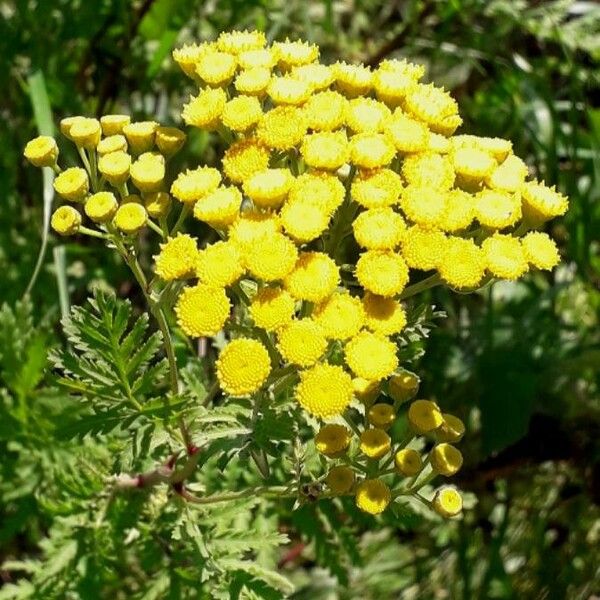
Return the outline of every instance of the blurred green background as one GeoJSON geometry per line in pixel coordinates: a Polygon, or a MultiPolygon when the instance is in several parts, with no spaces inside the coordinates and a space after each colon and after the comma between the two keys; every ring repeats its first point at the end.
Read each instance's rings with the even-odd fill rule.
{"type": "MultiPolygon", "coordinates": [[[[36,555],[53,516],[38,494],[49,472],[36,458],[35,447],[55,443],[44,423],[59,402],[47,384],[47,349],[62,343],[58,321],[69,305],[83,302],[92,286],[105,281],[126,297],[131,287],[126,271],[110,253],[87,241],[51,238],[28,304],[20,302],[32,277],[44,233],[44,183],[40,172],[26,165],[21,148],[38,132],[47,133],[63,117],[74,114],[97,115],[115,110],[179,125],[179,108],[192,89],[171,59],[171,50],[184,42],[214,38],[220,31],[247,27],[263,29],[270,39],[298,36],[320,44],[324,60],[359,60],[373,65],[383,58],[404,57],[427,65],[427,78],[450,89],[458,100],[465,123],[461,131],[510,138],[532,172],[570,197],[571,207],[565,218],[552,222],[549,230],[560,245],[564,263],[551,275],[534,274],[517,283],[499,283],[469,297],[438,290],[430,291],[432,302],[448,315],[425,341],[419,371],[424,380],[422,392],[469,422],[468,434],[461,446],[467,463],[456,484],[473,495],[464,520],[439,525],[415,516],[399,527],[367,532],[357,542],[360,557],[344,578],[300,557],[283,566],[299,586],[295,598],[592,598],[600,587],[600,8],[597,2],[509,0],[327,0],[225,0],[207,3],[197,0],[17,0],[0,2],[0,199],[2,210],[0,228],[0,358],[0,428],[0,587],[13,577],[1,567],[4,560],[36,555]],[[17,423],[5,410],[18,405],[26,417],[17,423]]],[[[194,164],[207,159],[206,138],[193,136],[180,160],[194,164]]]]}

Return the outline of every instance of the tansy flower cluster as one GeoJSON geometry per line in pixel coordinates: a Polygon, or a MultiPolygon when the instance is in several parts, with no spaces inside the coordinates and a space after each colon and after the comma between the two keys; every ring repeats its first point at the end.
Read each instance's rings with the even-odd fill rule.
{"type": "MultiPolygon", "coordinates": [[[[34,164],[56,169],[55,189],[68,203],[53,214],[52,225],[59,234],[117,235],[129,242],[146,224],[163,238],[154,260],[154,275],[170,290],[179,291],[173,312],[180,331],[193,338],[220,336],[227,341],[216,360],[215,377],[224,396],[264,398],[283,382],[293,386],[294,402],[311,417],[324,422],[315,437],[316,450],[334,462],[324,479],[332,495],[353,494],[360,509],[376,515],[402,495],[416,495],[434,476],[450,477],[462,466],[462,454],[452,445],[464,435],[464,424],[429,400],[413,400],[406,413],[411,433],[407,440],[396,440],[393,427],[404,404],[418,393],[418,377],[405,369],[398,357],[408,316],[403,301],[422,290],[442,283],[461,291],[475,290],[491,279],[516,279],[532,269],[551,269],[560,261],[556,245],[546,233],[533,230],[567,210],[567,199],[554,189],[528,177],[528,169],[507,140],[455,133],[462,122],[455,100],[442,88],[423,81],[424,67],[397,59],[385,60],[376,68],[342,62],[321,64],[317,45],[287,40],[268,46],[262,32],[224,32],[214,41],[188,45],[173,51],[173,58],[197,88],[182,109],[184,124],[219,135],[226,146],[218,165],[195,165],[170,177],[167,160],[183,145],[185,133],[150,122],[130,123],[128,117],[112,114],[98,121],[81,117],[62,120],[60,129],[77,147],[86,168],[57,168],[58,145],[50,138],[37,138],[26,147],[25,156],[34,164]],[[209,244],[179,230],[188,214],[214,231],[209,244]],[[98,229],[83,228],[80,206],[98,229]],[[180,218],[171,218],[176,203],[180,218]]],[[[441,487],[427,503],[440,515],[453,516],[462,510],[462,497],[453,487],[441,487]]]]}

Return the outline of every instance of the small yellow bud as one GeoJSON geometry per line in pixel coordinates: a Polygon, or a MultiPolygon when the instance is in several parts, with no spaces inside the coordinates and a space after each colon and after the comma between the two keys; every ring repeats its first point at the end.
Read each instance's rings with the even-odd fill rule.
{"type": "Polygon", "coordinates": [[[114,186],[118,186],[124,183],[128,179],[131,165],[131,156],[125,152],[121,151],[116,151],[104,155],[99,158],[98,165],[99,172],[104,176],[106,180],[114,186]]]}
{"type": "Polygon", "coordinates": [[[455,489],[451,487],[443,487],[438,490],[435,495],[432,502],[432,507],[436,513],[446,518],[455,516],[461,512],[463,507],[463,502],[460,493],[455,489]]]}
{"type": "Polygon", "coordinates": [[[69,129],[69,135],[73,142],[79,147],[87,149],[95,149],[100,141],[101,135],[101,129],[99,121],[97,119],[89,118],[82,118],[75,121],[69,129]]]}
{"type": "Polygon", "coordinates": [[[129,234],[135,233],[145,226],[147,219],[147,213],[144,207],[140,204],[136,202],[127,202],[119,207],[114,217],[113,223],[117,229],[129,234]]]}
{"type": "Polygon", "coordinates": [[[184,144],[186,139],[186,134],[179,129],[172,127],[167,127],[159,126],[156,130],[156,138],[155,140],[160,152],[166,156],[170,156],[179,151],[184,144]]]}
{"type": "Polygon", "coordinates": [[[435,430],[441,426],[443,422],[442,415],[437,405],[433,402],[426,400],[415,400],[408,409],[408,419],[411,426],[417,433],[424,434],[435,430]]]}
{"type": "Polygon", "coordinates": [[[141,154],[150,150],[154,147],[157,124],[155,121],[143,121],[125,125],[122,130],[128,141],[131,151],[135,154],[141,154]]]}
{"type": "Polygon", "coordinates": [[[84,207],[86,215],[95,222],[100,223],[104,223],[112,219],[118,207],[118,203],[115,195],[111,192],[104,191],[91,195],[87,200],[84,207]]]}
{"type": "Polygon", "coordinates": [[[463,462],[463,458],[461,453],[457,448],[446,443],[442,443],[435,446],[430,453],[430,461],[435,472],[444,476],[452,476],[459,470],[463,462]]]}
{"type": "Polygon", "coordinates": [[[388,393],[397,403],[403,403],[416,395],[419,387],[419,379],[417,375],[405,370],[395,374],[388,380],[388,393]]]}
{"type": "Polygon", "coordinates": [[[352,384],[355,397],[368,406],[376,399],[380,391],[380,384],[376,381],[372,381],[359,377],[357,377],[352,380],[352,384]]]}
{"type": "Polygon", "coordinates": [[[96,148],[99,155],[104,155],[113,152],[120,151],[127,152],[127,143],[126,138],[120,134],[116,134],[111,136],[106,137],[99,142],[96,148]]]}
{"type": "Polygon", "coordinates": [[[111,136],[122,133],[124,127],[130,123],[131,119],[129,115],[115,114],[109,115],[102,116],[100,120],[102,131],[105,136],[111,136]]]}
{"type": "Polygon", "coordinates": [[[384,456],[391,449],[391,440],[388,434],[381,429],[377,428],[366,429],[361,435],[360,440],[360,448],[363,453],[370,458],[378,459],[384,456]]]}
{"type": "Polygon", "coordinates": [[[369,422],[376,427],[386,430],[391,426],[395,419],[396,413],[392,405],[382,403],[378,403],[369,408],[368,413],[369,422]]]}
{"type": "Polygon", "coordinates": [[[349,467],[343,466],[336,466],[331,468],[326,477],[325,481],[332,492],[337,495],[342,495],[349,492],[354,484],[355,478],[354,472],[349,467]]]}
{"type": "Polygon", "coordinates": [[[461,440],[465,432],[465,426],[461,419],[453,415],[446,413],[442,413],[443,422],[440,428],[436,432],[438,442],[455,443],[461,440]]]}
{"type": "Polygon", "coordinates": [[[344,454],[350,445],[351,437],[351,433],[347,428],[342,425],[336,424],[325,424],[320,430],[315,437],[315,446],[319,452],[330,458],[338,457],[344,454]]]}
{"type": "Polygon", "coordinates": [[[81,215],[73,206],[65,205],[58,208],[53,214],[51,220],[51,227],[59,234],[65,236],[73,235],[78,231],[82,221],[81,215]]]}
{"type": "Polygon", "coordinates": [[[37,167],[53,167],[56,163],[59,151],[56,141],[51,136],[38,136],[28,142],[25,148],[24,153],[25,158],[32,164],[37,167]]]}
{"type": "Polygon", "coordinates": [[[72,140],[70,133],[72,126],[77,122],[85,119],[85,117],[79,116],[71,116],[62,119],[59,126],[62,134],[69,139],[72,140]]]}
{"type": "Polygon", "coordinates": [[[382,480],[373,479],[363,481],[357,486],[356,495],[356,503],[359,509],[370,514],[376,515],[382,513],[387,507],[391,500],[391,493],[389,488],[382,480]]]}
{"type": "Polygon", "coordinates": [[[410,448],[406,448],[398,451],[395,455],[394,460],[397,471],[404,476],[411,477],[420,472],[423,466],[423,462],[420,455],[416,450],[410,448]]]}
{"type": "Polygon", "coordinates": [[[159,191],[165,176],[165,164],[164,157],[157,153],[148,152],[143,154],[131,165],[130,174],[132,181],[140,191],[149,193],[159,191]]]}
{"type": "Polygon", "coordinates": [[[158,218],[164,216],[168,213],[172,203],[172,197],[166,192],[156,192],[144,196],[144,205],[149,215],[154,218],[158,218]]]}
{"type": "Polygon", "coordinates": [[[87,195],[89,188],[89,181],[87,173],[83,168],[76,167],[72,167],[59,174],[54,181],[54,189],[58,194],[67,200],[75,202],[83,200],[87,195]]]}

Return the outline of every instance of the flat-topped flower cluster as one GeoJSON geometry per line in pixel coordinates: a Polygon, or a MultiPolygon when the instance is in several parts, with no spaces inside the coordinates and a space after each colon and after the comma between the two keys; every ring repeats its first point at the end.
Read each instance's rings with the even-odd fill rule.
{"type": "MultiPolygon", "coordinates": [[[[317,450],[335,462],[325,477],[331,494],[354,494],[360,509],[380,514],[397,495],[414,494],[435,475],[450,476],[460,468],[463,457],[453,445],[464,433],[464,424],[429,400],[412,400],[406,413],[412,434],[398,445],[388,433],[405,403],[417,395],[418,377],[401,366],[398,353],[407,319],[402,300],[439,282],[461,291],[475,290],[492,279],[517,279],[531,269],[551,269],[560,261],[556,245],[547,234],[534,230],[567,210],[567,198],[536,180],[529,180],[527,165],[513,153],[509,140],[454,133],[462,122],[456,101],[444,89],[422,82],[424,67],[401,60],[385,60],[376,68],[340,62],[328,66],[319,62],[319,47],[302,41],[276,42],[268,46],[262,32],[223,32],[216,41],[184,46],[173,53],[174,59],[199,88],[181,110],[186,125],[219,134],[227,144],[219,166],[196,166],[167,181],[165,163],[185,142],[184,132],[152,122],[131,123],[127,116],[109,115],[99,120],[76,117],[61,122],[62,132],[78,146],[86,168],[58,169],[56,141],[44,137],[31,141],[24,152],[31,163],[56,169],[55,190],[68,202],[54,213],[51,224],[59,234],[83,233],[116,236],[128,244],[147,225],[164,238],[155,260],[155,273],[167,286],[178,280],[186,282],[174,306],[178,327],[192,339],[224,335],[227,341],[216,362],[216,377],[224,396],[259,396],[285,382],[294,387],[294,399],[313,417],[326,421],[314,438],[317,450]],[[178,229],[187,213],[213,228],[220,239],[207,245],[178,229]],[[427,436],[434,444],[424,459],[414,436],[427,436]],[[344,425],[350,406],[358,407],[361,421],[344,425]],[[176,225],[168,226],[176,203],[183,205],[176,225]],[[84,228],[80,208],[100,229],[84,228]]],[[[460,513],[463,500],[454,488],[442,487],[428,504],[442,516],[460,513]]]]}

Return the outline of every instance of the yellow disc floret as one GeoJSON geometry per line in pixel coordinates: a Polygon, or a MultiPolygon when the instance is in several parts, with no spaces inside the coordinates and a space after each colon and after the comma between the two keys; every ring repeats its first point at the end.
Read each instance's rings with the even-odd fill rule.
{"type": "Polygon", "coordinates": [[[215,228],[220,229],[232,224],[238,217],[242,201],[242,195],[239,189],[234,186],[222,186],[208,194],[195,203],[193,213],[195,218],[205,222],[215,228]]]}
{"type": "Polygon", "coordinates": [[[510,194],[489,190],[483,190],[475,195],[474,211],[477,219],[483,226],[493,229],[499,230],[514,225],[521,217],[521,200],[519,194],[510,194]]]}
{"type": "Polygon", "coordinates": [[[482,251],[472,240],[455,237],[450,237],[445,241],[443,252],[437,268],[441,276],[451,287],[458,288],[471,288],[477,286],[480,282],[484,274],[486,265],[484,255],[482,251]]]}
{"type": "Polygon", "coordinates": [[[409,220],[417,224],[427,228],[440,227],[444,222],[447,210],[447,195],[444,191],[428,186],[412,184],[403,189],[400,205],[404,213],[409,220]]]}
{"type": "Polygon", "coordinates": [[[307,165],[317,169],[336,170],[348,161],[349,157],[349,147],[345,132],[340,131],[334,132],[321,132],[312,134],[305,136],[301,148],[301,153],[304,160],[307,165]]]}
{"type": "Polygon", "coordinates": [[[443,422],[440,428],[435,432],[438,442],[455,443],[461,440],[465,432],[465,426],[461,419],[453,415],[446,413],[442,413],[443,422]]]}
{"type": "Polygon", "coordinates": [[[337,129],[344,124],[348,102],[346,98],[337,92],[328,90],[312,95],[303,107],[308,127],[316,131],[329,131],[337,129]]]}
{"type": "Polygon", "coordinates": [[[115,195],[111,192],[104,191],[91,195],[86,201],[84,208],[86,215],[95,222],[100,223],[104,223],[111,220],[115,213],[118,207],[118,203],[115,195]]]}
{"type": "Polygon", "coordinates": [[[129,115],[119,114],[108,114],[110,115],[105,115],[100,118],[100,122],[103,135],[110,136],[121,134],[123,130],[123,128],[131,122],[131,118],[129,115]]]}
{"type": "Polygon", "coordinates": [[[56,164],[59,152],[55,139],[49,136],[38,136],[28,142],[25,148],[24,153],[25,158],[32,164],[37,167],[51,167],[56,164]]]}
{"type": "Polygon", "coordinates": [[[196,265],[196,273],[201,282],[214,287],[225,287],[232,284],[240,278],[244,271],[241,254],[238,246],[231,241],[219,241],[207,246],[198,253],[196,265]]]}
{"type": "Polygon", "coordinates": [[[327,486],[330,488],[331,492],[337,495],[342,495],[348,493],[352,488],[354,484],[355,478],[354,472],[348,467],[341,465],[331,468],[325,479],[327,486]]]}
{"type": "Polygon", "coordinates": [[[77,202],[83,200],[87,196],[89,188],[89,179],[87,173],[83,168],[75,167],[71,167],[60,173],[55,179],[53,184],[56,192],[65,199],[73,202],[77,202]]]}
{"type": "Polygon", "coordinates": [[[387,166],[392,160],[396,152],[395,148],[390,139],[387,135],[378,133],[361,133],[353,136],[350,140],[350,161],[356,166],[367,169],[373,169],[387,166]]]}
{"type": "Polygon", "coordinates": [[[360,437],[360,448],[361,452],[370,458],[379,459],[389,452],[391,447],[391,439],[387,433],[383,429],[375,428],[364,430],[360,437]]]}
{"type": "Polygon", "coordinates": [[[313,365],[323,354],[327,347],[327,341],[319,325],[311,319],[306,318],[294,321],[278,332],[278,347],[279,351],[286,362],[303,367],[307,367],[313,365]]]}
{"type": "Polygon", "coordinates": [[[351,198],[366,208],[379,208],[393,205],[398,201],[402,188],[402,182],[400,176],[390,169],[377,169],[373,170],[363,170],[359,171],[351,186],[351,198]]]}
{"type": "Polygon", "coordinates": [[[368,411],[368,418],[370,423],[375,427],[386,431],[393,423],[396,417],[396,412],[393,406],[383,403],[378,403],[371,406],[368,411]]]}
{"type": "Polygon", "coordinates": [[[171,281],[176,279],[188,277],[193,275],[198,257],[198,251],[195,239],[189,235],[179,233],[175,237],[160,245],[160,252],[155,258],[155,273],[165,281],[171,281]]]}
{"type": "Polygon", "coordinates": [[[307,131],[307,124],[303,111],[293,106],[279,106],[265,113],[258,125],[256,134],[259,140],[268,147],[278,150],[286,150],[291,148],[300,143],[307,131]]]}
{"type": "Polygon", "coordinates": [[[391,493],[389,488],[383,481],[376,479],[362,481],[357,487],[356,492],[356,503],[359,509],[367,513],[374,515],[382,513],[387,507],[391,500],[391,493]]]}
{"type": "Polygon", "coordinates": [[[436,513],[443,517],[448,518],[458,515],[462,511],[463,505],[462,497],[458,491],[451,487],[445,487],[439,489],[436,493],[432,501],[432,507],[436,513]]]}
{"type": "Polygon", "coordinates": [[[319,363],[314,366],[300,373],[300,381],[296,387],[295,394],[296,398],[302,407],[314,416],[325,418],[333,417],[342,414],[352,400],[352,381],[350,376],[344,371],[342,367],[325,363],[319,363]]]}
{"type": "Polygon", "coordinates": [[[258,391],[266,381],[271,371],[271,364],[268,351],[262,343],[256,340],[247,338],[240,338],[232,341],[222,350],[216,364],[216,373],[221,389],[231,396],[244,396],[258,391]]]}
{"type": "Polygon", "coordinates": [[[72,235],[78,232],[82,222],[81,214],[72,206],[65,205],[60,207],[52,213],[51,222],[51,226],[54,231],[61,235],[66,236],[72,235]]]}
{"type": "Polygon", "coordinates": [[[223,170],[226,176],[234,183],[241,183],[257,172],[264,171],[268,166],[270,154],[268,148],[259,141],[252,138],[248,138],[234,143],[227,149],[222,160],[223,170]]]}
{"type": "Polygon", "coordinates": [[[111,185],[115,186],[119,186],[125,182],[129,177],[132,157],[124,151],[115,151],[100,156],[98,163],[98,170],[111,185]]]}
{"type": "Polygon", "coordinates": [[[402,216],[389,207],[370,209],[360,214],[353,222],[353,228],[354,236],[359,245],[370,250],[393,249],[398,246],[406,229],[406,225],[402,216]]]}
{"type": "Polygon", "coordinates": [[[122,131],[128,142],[130,150],[135,154],[141,154],[151,150],[154,145],[155,141],[156,130],[159,125],[153,121],[143,121],[141,122],[130,123],[124,126],[122,131]]]}
{"type": "Polygon", "coordinates": [[[350,444],[352,436],[350,431],[345,426],[337,424],[325,424],[315,436],[315,446],[320,453],[330,458],[335,458],[344,454],[348,448],[350,444]]]}
{"type": "Polygon", "coordinates": [[[559,253],[556,244],[546,233],[540,232],[531,232],[524,236],[521,240],[525,255],[530,265],[543,270],[551,270],[559,263],[560,259],[559,253]]]}
{"type": "Polygon", "coordinates": [[[417,375],[409,371],[401,370],[400,371],[391,376],[388,381],[388,392],[394,401],[400,404],[405,402],[415,396],[419,388],[420,381],[417,375]]]}
{"type": "Polygon", "coordinates": [[[345,360],[349,367],[356,376],[369,380],[378,381],[386,378],[392,374],[398,365],[398,359],[396,355],[396,345],[390,340],[384,336],[364,331],[347,341],[344,351],[345,360]]]}
{"type": "Polygon", "coordinates": [[[133,201],[133,202],[123,203],[117,210],[113,219],[113,225],[122,232],[129,234],[133,234],[137,232],[145,226],[148,219],[148,215],[143,205],[133,201]]]}
{"type": "Polygon", "coordinates": [[[229,316],[231,304],[223,288],[215,288],[202,283],[192,287],[188,287],[183,290],[178,299],[175,310],[179,327],[190,337],[214,336],[221,330],[229,316]]]}
{"type": "Polygon", "coordinates": [[[437,268],[442,258],[444,252],[446,241],[446,237],[442,231],[426,229],[416,225],[408,228],[402,239],[402,255],[407,265],[411,268],[425,271],[437,268]]]}
{"type": "Polygon", "coordinates": [[[356,276],[360,284],[367,290],[375,294],[388,297],[398,294],[403,290],[408,282],[408,268],[402,257],[398,254],[390,251],[370,250],[361,255],[356,265],[356,276]]]}
{"type": "Polygon", "coordinates": [[[384,335],[393,335],[402,331],[406,324],[406,314],[400,303],[396,300],[392,298],[388,298],[367,292],[363,298],[362,302],[365,318],[365,325],[373,332],[384,335]]]}
{"type": "Polygon", "coordinates": [[[463,458],[461,452],[453,446],[447,443],[440,443],[435,446],[429,454],[430,462],[434,471],[438,474],[448,477],[457,473],[461,467],[463,462],[463,458]]]}
{"type": "Polygon", "coordinates": [[[415,450],[411,448],[404,448],[395,453],[394,462],[397,471],[402,475],[408,477],[412,477],[418,474],[421,470],[423,466],[423,462],[419,453],[415,450]]]}
{"type": "Polygon", "coordinates": [[[567,211],[568,205],[568,201],[566,197],[558,192],[556,190],[536,181],[524,183],[521,189],[523,204],[523,208],[526,215],[536,221],[543,222],[554,217],[563,215],[567,211]]]}
{"type": "Polygon", "coordinates": [[[141,191],[147,193],[155,192],[160,190],[165,174],[165,162],[164,158],[161,154],[148,152],[143,154],[131,165],[130,172],[131,179],[136,187],[141,191]]]}
{"type": "Polygon", "coordinates": [[[330,216],[328,212],[312,200],[304,199],[296,199],[298,200],[288,201],[281,210],[281,222],[287,234],[299,243],[305,243],[314,240],[324,232],[328,225],[330,216]]]}
{"type": "Polygon", "coordinates": [[[412,428],[419,434],[424,434],[438,429],[444,423],[442,415],[438,407],[434,402],[426,400],[414,400],[411,404],[408,411],[408,420],[412,428]]]}
{"type": "Polygon", "coordinates": [[[295,301],[291,295],[285,290],[275,287],[263,287],[252,300],[249,309],[250,314],[256,326],[271,332],[275,332],[291,323],[295,312],[295,301]]]}
{"type": "Polygon", "coordinates": [[[322,303],[316,306],[313,312],[313,318],[319,324],[327,338],[334,339],[344,340],[357,334],[363,324],[364,318],[363,308],[359,299],[352,296],[348,293],[336,292],[322,303]]]}
{"type": "Polygon", "coordinates": [[[332,294],[339,282],[339,271],[337,265],[327,254],[319,252],[302,252],[299,257],[293,269],[286,277],[284,283],[286,289],[297,299],[312,302],[322,302],[332,294]]]}
{"type": "Polygon", "coordinates": [[[231,54],[214,50],[209,50],[201,55],[195,66],[196,74],[206,83],[213,86],[222,86],[227,84],[233,77],[236,71],[237,65],[236,57],[231,54]]]}
{"type": "Polygon", "coordinates": [[[183,106],[182,117],[186,124],[207,130],[214,130],[221,122],[220,118],[227,101],[227,97],[225,91],[221,88],[205,88],[195,97],[191,97],[189,102],[183,106]]]}
{"type": "Polygon", "coordinates": [[[284,202],[293,183],[294,178],[289,169],[268,169],[255,173],[243,183],[243,188],[246,195],[253,201],[255,205],[264,208],[278,208],[284,202]]]}
{"type": "Polygon", "coordinates": [[[346,124],[354,133],[376,133],[382,131],[386,122],[391,116],[391,112],[386,105],[371,98],[360,97],[350,101],[346,113],[346,124]]]}
{"type": "Polygon", "coordinates": [[[528,270],[528,263],[522,246],[518,238],[511,236],[496,233],[484,241],[481,246],[484,255],[487,268],[492,275],[505,279],[514,280],[518,278],[528,270]]]}
{"type": "Polygon", "coordinates": [[[258,123],[262,116],[262,110],[260,102],[256,97],[240,95],[227,102],[223,110],[221,117],[223,124],[233,131],[240,132],[244,132],[258,123]]]}
{"type": "Polygon", "coordinates": [[[216,169],[209,167],[198,167],[198,168],[180,173],[171,186],[171,194],[183,203],[188,203],[192,204],[204,197],[218,188],[221,181],[221,173],[216,169]]]}
{"type": "Polygon", "coordinates": [[[246,247],[246,252],[243,258],[247,269],[253,276],[263,281],[268,282],[282,279],[291,272],[296,263],[298,255],[296,247],[292,241],[284,235],[280,233],[275,233],[268,236],[265,235],[256,239],[252,244],[246,247]]]}

